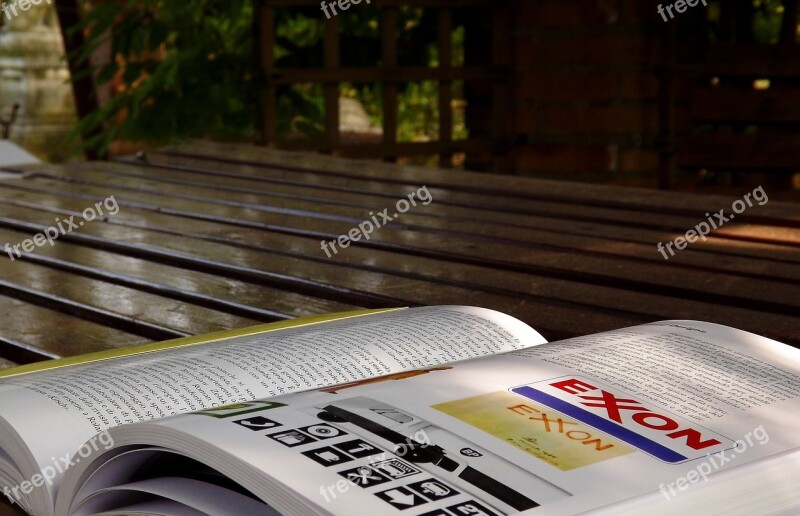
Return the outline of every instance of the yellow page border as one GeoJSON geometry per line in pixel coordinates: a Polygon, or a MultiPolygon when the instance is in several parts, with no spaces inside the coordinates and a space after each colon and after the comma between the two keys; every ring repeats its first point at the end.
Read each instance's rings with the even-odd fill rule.
{"type": "Polygon", "coordinates": [[[213,342],[232,338],[252,335],[346,319],[406,309],[404,308],[387,308],[381,309],[361,310],[321,315],[309,316],[250,327],[179,338],[165,341],[132,346],[125,348],[108,350],[19,366],[0,371],[0,379],[38,372],[131,356],[213,342]]]}

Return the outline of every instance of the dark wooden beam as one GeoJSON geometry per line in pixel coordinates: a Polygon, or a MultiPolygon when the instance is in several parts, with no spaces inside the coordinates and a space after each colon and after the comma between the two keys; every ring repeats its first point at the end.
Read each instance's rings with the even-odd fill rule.
{"type": "MultiPolygon", "coordinates": [[[[55,4],[65,48],[69,70],[72,78],[71,82],[78,116],[83,118],[99,109],[97,94],[89,60],[80,61],[75,52],[85,44],[85,38],[83,32],[73,29],[81,22],[81,13],[78,0],[57,0],[55,4]]],[[[86,140],[98,135],[102,132],[102,127],[97,127],[81,136],[86,140]]],[[[96,150],[85,149],[86,159],[95,160],[100,158],[96,150]]]]}

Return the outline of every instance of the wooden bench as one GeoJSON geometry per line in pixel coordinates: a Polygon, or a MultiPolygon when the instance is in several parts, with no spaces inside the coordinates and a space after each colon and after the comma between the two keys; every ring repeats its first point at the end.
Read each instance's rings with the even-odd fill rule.
{"type": "Polygon", "coordinates": [[[122,209],[116,215],[94,221],[12,262],[4,252],[0,268],[0,358],[21,363],[302,316],[365,307],[438,304],[479,304],[514,315],[540,330],[548,339],[559,339],[668,318],[706,320],[739,327],[796,345],[800,344],[800,206],[773,201],[749,209],[734,221],[665,262],[655,245],[675,238],[705,219],[704,213],[729,208],[734,199],[415,168],[253,147],[204,142],[177,146],[114,162],[27,166],[5,169],[18,177],[0,181],[0,240],[13,244],[112,195],[122,209]],[[434,202],[413,208],[391,224],[328,259],[319,242],[334,239],[424,185],[430,190],[434,202]]]}

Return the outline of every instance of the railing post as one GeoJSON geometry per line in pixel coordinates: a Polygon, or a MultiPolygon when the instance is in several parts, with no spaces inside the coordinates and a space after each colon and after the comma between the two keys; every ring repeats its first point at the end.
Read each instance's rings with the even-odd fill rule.
{"type": "MultiPolygon", "coordinates": [[[[398,11],[396,6],[382,7],[380,25],[382,40],[382,64],[384,68],[394,68],[398,65],[397,52],[397,43],[398,33],[397,29],[398,11]]],[[[398,84],[393,80],[384,80],[382,85],[383,93],[382,97],[383,111],[383,139],[384,145],[390,146],[396,143],[397,139],[398,115],[398,84]]],[[[384,155],[384,161],[394,162],[398,156],[392,155],[384,155]]]]}
{"type": "MultiPolygon", "coordinates": [[[[327,144],[327,150],[334,154],[339,146],[339,127],[340,123],[339,108],[339,82],[334,81],[323,84],[325,115],[324,121],[327,144]]],[[[323,38],[324,52],[324,66],[326,70],[334,70],[340,67],[340,39],[338,18],[334,16],[324,22],[324,34],[323,38]]]]}
{"type": "Polygon", "coordinates": [[[277,86],[273,83],[269,74],[275,67],[275,33],[276,27],[275,8],[260,0],[257,4],[258,27],[257,25],[258,45],[257,49],[262,71],[265,75],[266,86],[262,100],[262,145],[273,147],[277,145],[277,86]]]}
{"type": "MultiPolygon", "coordinates": [[[[450,143],[453,139],[453,110],[452,106],[453,94],[453,80],[442,80],[438,83],[439,111],[439,141],[443,143],[450,143]]],[[[438,32],[439,66],[443,69],[451,69],[453,62],[453,48],[452,37],[453,29],[451,9],[441,9],[438,14],[438,32]]],[[[441,168],[453,168],[453,154],[447,151],[440,154],[439,162],[441,168]]]]}

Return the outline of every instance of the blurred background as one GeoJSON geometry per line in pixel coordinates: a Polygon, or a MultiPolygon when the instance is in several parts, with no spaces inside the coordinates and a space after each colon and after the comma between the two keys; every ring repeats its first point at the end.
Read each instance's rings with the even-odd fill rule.
{"type": "Polygon", "coordinates": [[[796,0],[709,1],[662,18],[658,2],[636,0],[473,0],[363,1],[327,18],[318,0],[148,0],[38,1],[19,0],[3,10],[0,32],[0,110],[4,136],[43,161],[101,159],[188,139],[228,141],[419,165],[577,181],[739,195],[763,184],[775,199],[800,201],[800,54],[798,50],[798,8],[796,0]]]}

